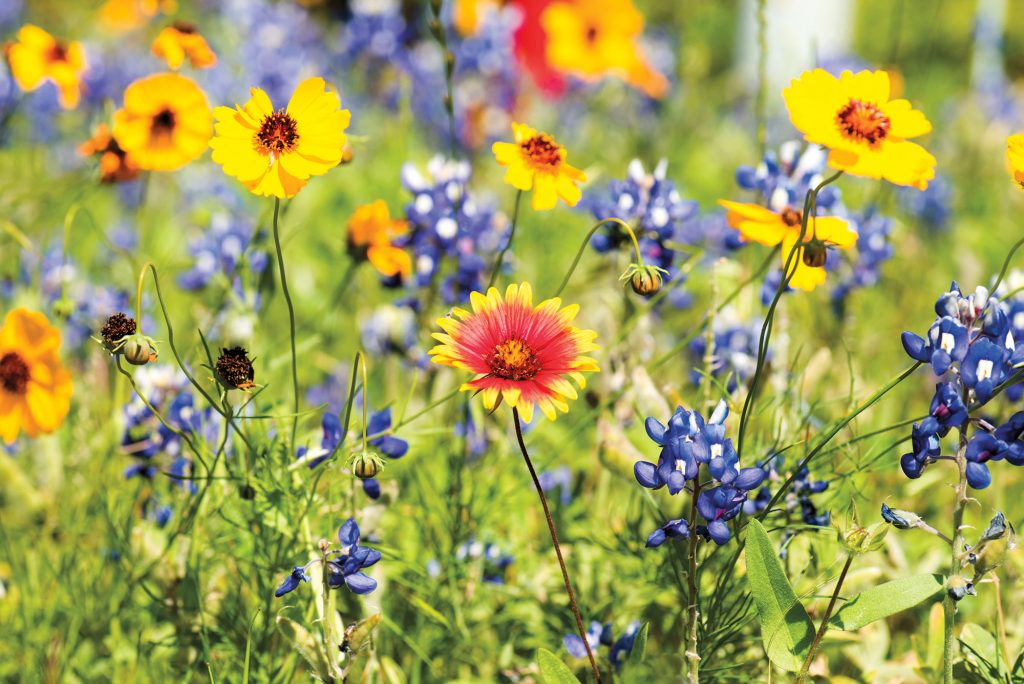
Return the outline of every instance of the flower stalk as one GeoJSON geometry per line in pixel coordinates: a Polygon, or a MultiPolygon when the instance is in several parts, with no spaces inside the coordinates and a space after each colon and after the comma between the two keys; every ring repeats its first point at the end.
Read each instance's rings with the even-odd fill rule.
{"type": "Polygon", "coordinates": [[[824,613],[819,627],[811,644],[796,681],[798,684],[807,680],[810,667],[820,648],[821,642],[828,628],[828,623],[831,617],[854,557],[854,553],[848,553],[845,563],[827,607],[824,613]]]}
{"type": "Polygon", "coordinates": [[[275,199],[273,218],[273,234],[282,288],[282,292],[286,302],[289,316],[290,336],[291,370],[293,390],[293,405],[292,428],[290,439],[290,452],[294,453],[298,423],[299,405],[299,386],[297,374],[296,324],[293,304],[288,287],[279,230],[279,217],[281,201],[279,197],[275,199]]]}

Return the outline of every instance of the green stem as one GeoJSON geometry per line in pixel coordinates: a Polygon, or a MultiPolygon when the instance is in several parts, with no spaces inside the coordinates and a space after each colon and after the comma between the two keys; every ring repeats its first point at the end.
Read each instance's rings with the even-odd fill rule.
{"type": "Polygon", "coordinates": [[[135,318],[137,326],[141,329],[141,313],[142,291],[147,267],[154,268],[152,263],[150,261],[146,261],[140,270],[137,282],[137,290],[135,304],[135,318]]]}
{"type": "Polygon", "coordinates": [[[579,248],[575,257],[554,296],[559,297],[564,290],[578,265],[586,248],[595,232],[608,223],[613,223],[618,225],[627,231],[632,240],[637,260],[637,265],[642,267],[643,261],[637,237],[635,233],[628,224],[620,219],[614,217],[599,220],[593,226],[586,235],[579,248]]]}
{"type": "Polygon", "coordinates": [[[567,569],[556,532],[546,497],[524,442],[520,417],[517,408],[513,406],[513,413],[514,423],[518,444],[529,471],[542,506],[551,538],[556,554],[571,607],[580,637],[586,649],[595,680],[600,684],[601,676],[594,655],[590,646],[567,569]]]}
{"type": "Polygon", "coordinates": [[[797,684],[806,680],[808,676],[809,669],[820,647],[821,642],[828,628],[828,623],[853,560],[853,554],[848,554],[843,568],[829,603],[822,617],[822,621],[812,642],[797,678],[797,684]]]}
{"type": "Polygon", "coordinates": [[[290,335],[291,369],[293,392],[293,413],[292,428],[290,440],[290,452],[294,454],[299,414],[299,386],[297,372],[296,327],[294,309],[288,288],[279,228],[280,198],[275,198],[273,221],[273,233],[283,295],[285,299],[289,316],[290,335]]]}
{"type": "MultiPolygon", "coordinates": [[[[698,535],[691,528],[688,544],[688,569],[687,574],[688,596],[688,603],[686,621],[688,645],[685,651],[685,657],[687,664],[687,681],[691,684],[699,684],[699,667],[701,658],[698,649],[698,623],[699,619],[698,602],[697,567],[697,543],[698,535]]],[[[689,523],[693,525],[697,515],[697,502],[702,487],[698,476],[694,481],[690,510],[689,523]]]]}
{"type": "Polygon", "coordinates": [[[362,427],[362,449],[364,453],[367,451],[367,428],[368,422],[367,418],[368,396],[368,387],[366,361],[365,355],[360,352],[359,357],[361,359],[362,383],[362,412],[363,416],[362,427]]]}
{"type": "MultiPolygon", "coordinates": [[[[963,523],[964,514],[968,502],[966,472],[966,461],[965,454],[968,441],[967,436],[970,421],[966,421],[958,428],[960,445],[955,457],[958,473],[958,481],[955,489],[956,501],[952,516],[953,532],[950,578],[957,575],[961,567],[960,553],[964,546],[963,523]]],[[[954,635],[956,604],[948,589],[943,600],[944,623],[943,666],[943,684],[953,684],[954,635]]],[[[968,391],[965,387],[963,391],[965,404],[968,398],[968,391]]]]}
{"type": "Polygon", "coordinates": [[[509,235],[505,245],[496,258],[488,285],[488,289],[494,286],[500,274],[502,264],[505,256],[511,247],[517,225],[521,200],[523,195],[523,190],[517,190],[509,235]]]}

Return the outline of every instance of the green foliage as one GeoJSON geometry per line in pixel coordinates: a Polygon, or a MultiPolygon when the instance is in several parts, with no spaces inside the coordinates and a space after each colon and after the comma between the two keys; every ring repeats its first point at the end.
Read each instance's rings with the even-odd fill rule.
{"type": "Polygon", "coordinates": [[[936,574],[925,574],[900,578],[871,588],[849,598],[829,620],[829,626],[840,630],[855,631],[876,620],[882,619],[911,608],[923,602],[941,592],[944,586],[943,578],[936,574]]]}
{"type": "Polygon", "coordinates": [[[566,665],[553,653],[542,648],[537,650],[536,657],[541,679],[544,684],[578,684],[580,680],[576,677],[566,665]]]}

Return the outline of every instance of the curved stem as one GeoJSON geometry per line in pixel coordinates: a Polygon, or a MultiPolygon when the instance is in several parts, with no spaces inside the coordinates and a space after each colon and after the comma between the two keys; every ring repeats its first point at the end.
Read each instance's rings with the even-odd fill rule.
{"type": "Polygon", "coordinates": [[[613,223],[618,225],[627,231],[632,240],[637,259],[638,266],[643,266],[643,260],[636,234],[627,223],[618,218],[611,217],[599,220],[587,233],[575,257],[554,296],[559,297],[564,290],[579,263],[586,248],[595,232],[607,223],[613,223]]]}
{"type": "Polygon", "coordinates": [[[363,415],[362,426],[362,446],[363,452],[367,452],[367,428],[368,422],[367,418],[368,396],[368,387],[366,361],[365,355],[360,352],[358,357],[361,361],[362,379],[362,411],[363,415]]]}
{"type": "Polygon", "coordinates": [[[991,291],[994,293],[998,288],[1002,282],[1011,262],[1012,258],[1018,249],[1024,245],[1024,238],[1020,238],[1008,252],[996,281],[993,285],[991,291]]]}
{"type": "Polygon", "coordinates": [[[273,221],[273,233],[283,295],[285,299],[289,315],[290,335],[291,368],[293,391],[293,413],[292,428],[290,440],[290,451],[294,454],[299,412],[299,387],[297,372],[296,327],[294,309],[288,288],[279,229],[280,198],[275,198],[273,221]]]}
{"type": "Polygon", "coordinates": [[[820,647],[821,642],[828,628],[828,623],[840,593],[841,589],[853,560],[854,555],[849,553],[829,603],[822,617],[822,621],[812,642],[797,678],[797,683],[805,681],[808,676],[809,669],[820,647]]]}
{"type": "Polygon", "coordinates": [[[508,238],[505,245],[496,258],[488,285],[488,289],[494,286],[499,276],[504,257],[511,247],[515,232],[518,220],[520,204],[523,194],[523,190],[517,190],[514,206],[513,215],[508,238]]]}
{"type": "Polygon", "coordinates": [[[140,270],[137,282],[137,288],[135,304],[135,318],[137,326],[141,331],[141,300],[144,281],[147,268],[155,268],[151,261],[146,261],[140,270]]]}
{"type": "Polygon", "coordinates": [[[520,417],[517,408],[513,407],[514,425],[519,446],[533,481],[537,493],[542,505],[550,535],[560,567],[565,587],[580,637],[586,649],[595,680],[600,684],[601,676],[595,658],[589,643],[566,566],[563,557],[546,497],[525,445],[522,430],[520,417]]]}

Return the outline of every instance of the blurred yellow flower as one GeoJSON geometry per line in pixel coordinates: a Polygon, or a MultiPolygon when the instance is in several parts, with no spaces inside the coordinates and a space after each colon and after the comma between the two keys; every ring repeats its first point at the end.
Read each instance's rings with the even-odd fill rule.
{"type": "Polygon", "coordinates": [[[935,158],[922,147],[907,140],[931,132],[931,123],[905,99],[890,100],[890,77],[885,71],[843,72],[838,78],[820,68],[804,73],[782,92],[793,124],[804,134],[806,140],[830,148],[828,162],[831,167],[853,175],[877,179],[883,178],[897,185],[911,186],[923,190],[935,175],[935,158]]]}
{"type": "Polygon", "coordinates": [[[30,437],[52,432],[60,426],[69,410],[72,391],[71,376],[62,364],[58,354],[61,341],[60,332],[49,323],[43,314],[20,308],[9,311],[0,330],[0,437],[8,444],[12,443],[21,431],[30,437]]]}
{"type": "Polygon", "coordinates": [[[577,183],[586,181],[586,176],[582,171],[566,163],[567,151],[547,134],[535,130],[526,125],[513,122],[512,127],[515,143],[495,142],[491,148],[500,166],[508,168],[503,181],[522,191],[533,190],[532,203],[533,210],[547,210],[555,207],[560,197],[571,208],[578,203],[582,195],[577,183]]]}
{"type": "Polygon", "coordinates": [[[452,17],[453,25],[460,34],[464,36],[475,34],[487,12],[499,10],[502,3],[498,0],[456,0],[453,4],[452,17]]]}
{"type": "Polygon", "coordinates": [[[350,254],[357,260],[367,259],[382,275],[390,277],[400,275],[404,278],[411,274],[412,267],[411,258],[407,252],[392,244],[392,238],[405,234],[408,227],[406,221],[390,218],[387,204],[381,199],[369,204],[358,207],[349,220],[347,241],[350,254]]]}
{"type": "Polygon", "coordinates": [[[176,22],[170,26],[164,28],[157,36],[151,46],[152,53],[165,61],[170,69],[175,70],[179,69],[187,58],[192,68],[201,69],[213,67],[217,60],[215,53],[211,49],[205,39],[194,26],[181,22],[176,22]]]}
{"type": "Polygon", "coordinates": [[[546,57],[553,68],[585,81],[593,82],[608,76],[620,78],[651,97],[660,98],[666,95],[669,85],[668,80],[648,63],[639,44],[644,24],[643,16],[633,5],[631,0],[575,0],[553,2],[541,14],[541,23],[547,35],[546,57]]]}
{"type": "MultiPolygon", "coordinates": [[[[790,268],[792,275],[789,286],[808,292],[825,281],[826,274],[824,267],[828,247],[847,249],[855,246],[858,236],[845,220],[835,217],[816,216],[808,221],[802,244],[793,258],[790,268]]],[[[802,211],[788,207],[778,213],[759,205],[719,200],[719,204],[727,209],[727,219],[730,225],[739,231],[743,239],[769,246],[782,245],[781,258],[784,267],[800,236],[803,216],[802,211]]]]}
{"type": "Polygon", "coordinates": [[[1019,133],[1009,136],[1007,143],[1007,161],[1014,179],[1018,186],[1024,189],[1024,133],[1019,133]]]}
{"type": "Polygon", "coordinates": [[[114,31],[127,31],[141,26],[149,21],[159,13],[172,14],[177,10],[177,2],[173,0],[107,0],[100,8],[98,14],[99,22],[108,29],[114,31]]]}
{"type": "Polygon", "coordinates": [[[18,31],[16,42],[6,45],[6,56],[13,78],[23,91],[33,91],[48,81],[57,86],[60,105],[66,109],[74,109],[80,101],[82,76],[87,67],[83,46],[77,42],[62,43],[38,26],[27,24],[18,31]]]}
{"type": "Polygon", "coordinates": [[[251,98],[244,106],[218,107],[213,111],[216,121],[216,135],[210,142],[214,161],[221,164],[225,173],[236,178],[257,195],[291,198],[298,193],[310,177],[324,174],[342,161],[346,140],[345,131],[350,123],[350,111],[340,108],[340,97],[322,78],[310,78],[299,84],[285,109],[275,110],[267,94],[259,88],[251,88],[251,98]]]}
{"type": "Polygon", "coordinates": [[[123,108],[114,113],[113,137],[141,169],[163,171],[176,170],[199,157],[205,150],[212,132],[212,120],[206,95],[192,79],[173,73],[159,73],[134,81],[125,91],[123,108]]]}

